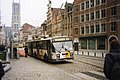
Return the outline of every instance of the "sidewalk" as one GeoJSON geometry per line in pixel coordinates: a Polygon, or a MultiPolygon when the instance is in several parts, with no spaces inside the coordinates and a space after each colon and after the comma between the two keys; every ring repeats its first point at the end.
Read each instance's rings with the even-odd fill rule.
{"type": "Polygon", "coordinates": [[[9,50],[4,53],[6,56],[3,56],[6,58],[3,60],[0,59],[2,63],[2,65],[4,69],[5,73],[11,69],[11,65],[9,59],[10,54],[9,50]]]}

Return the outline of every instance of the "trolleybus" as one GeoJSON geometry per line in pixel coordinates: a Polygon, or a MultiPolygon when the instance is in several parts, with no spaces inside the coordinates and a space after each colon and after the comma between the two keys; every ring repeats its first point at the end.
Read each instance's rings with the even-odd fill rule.
{"type": "Polygon", "coordinates": [[[29,55],[34,57],[37,58],[44,60],[47,62],[49,61],[51,62],[55,62],[62,61],[68,59],[74,59],[74,54],[73,47],[72,38],[70,37],[60,36],[62,37],[58,37],[44,38],[42,40],[42,38],[39,40],[29,41],[27,42],[28,52],[29,55]]]}

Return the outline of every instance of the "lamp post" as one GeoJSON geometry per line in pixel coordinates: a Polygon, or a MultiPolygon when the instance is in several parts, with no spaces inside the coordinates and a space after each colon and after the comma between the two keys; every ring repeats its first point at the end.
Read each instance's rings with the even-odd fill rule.
{"type": "Polygon", "coordinates": [[[11,35],[10,42],[10,49],[11,51],[10,50],[11,56],[9,57],[13,58],[13,35],[11,35]]]}

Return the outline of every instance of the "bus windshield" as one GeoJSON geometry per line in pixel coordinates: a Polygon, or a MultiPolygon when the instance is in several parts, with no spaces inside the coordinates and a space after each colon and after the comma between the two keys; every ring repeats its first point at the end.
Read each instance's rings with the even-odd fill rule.
{"type": "Polygon", "coordinates": [[[68,50],[69,51],[73,50],[72,43],[72,41],[66,41],[62,42],[53,42],[53,45],[56,51],[64,51],[68,50]]]}

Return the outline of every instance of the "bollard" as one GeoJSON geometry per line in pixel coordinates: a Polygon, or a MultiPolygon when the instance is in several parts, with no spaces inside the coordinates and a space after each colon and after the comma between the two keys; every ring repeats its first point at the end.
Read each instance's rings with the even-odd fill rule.
{"type": "Polygon", "coordinates": [[[83,51],[82,54],[83,55],[84,55],[83,51]]]}
{"type": "Polygon", "coordinates": [[[96,51],[94,54],[95,58],[96,56],[96,51]]]}
{"type": "Polygon", "coordinates": [[[89,53],[88,51],[88,55],[89,57],[89,53]]]}
{"type": "Polygon", "coordinates": [[[104,54],[102,52],[102,57],[104,57],[104,54]]]}
{"type": "Polygon", "coordinates": [[[10,53],[6,52],[6,62],[10,61],[9,60],[9,54],[10,53]]]}

